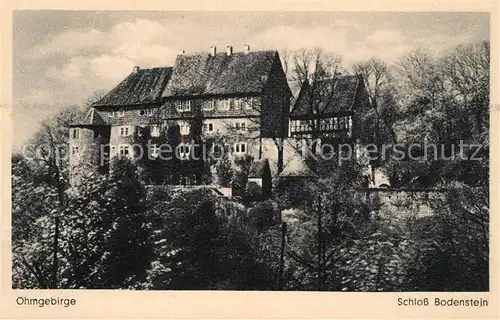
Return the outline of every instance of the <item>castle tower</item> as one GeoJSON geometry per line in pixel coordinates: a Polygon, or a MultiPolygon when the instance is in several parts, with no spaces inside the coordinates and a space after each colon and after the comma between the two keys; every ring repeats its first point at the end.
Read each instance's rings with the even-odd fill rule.
{"type": "Polygon", "coordinates": [[[110,126],[106,124],[95,109],[91,108],[82,119],[70,125],[69,150],[69,169],[70,181],[72,184],[77,181],[79,175],[91,172],[106,173],[109,168],[109,150],[110,126]]]}

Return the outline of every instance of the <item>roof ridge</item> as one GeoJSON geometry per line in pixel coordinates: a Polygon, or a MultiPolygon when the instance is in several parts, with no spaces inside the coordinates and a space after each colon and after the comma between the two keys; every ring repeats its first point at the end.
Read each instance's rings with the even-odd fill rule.
{"type": "MultiPolygon", "coordinates": [[[[274,53],[279,51],[276,49],[269,49],[267,50],[256,50],[245,52],[247,51],[234,51],[230,54],[233,55],[238,55],[242,54],[244,55],[258,53],[274,53]]],[[[177,54],[177,57],[184,56],[208,55],[212,55],[210,52],[206,51],[198,51],[200,52],[194,51],[196,52],[186,52],[181,54],[177,54]]],[[[224,51],[220,51],[215,53],[215,55],[226,55],[228,54],[224,51]]]]}

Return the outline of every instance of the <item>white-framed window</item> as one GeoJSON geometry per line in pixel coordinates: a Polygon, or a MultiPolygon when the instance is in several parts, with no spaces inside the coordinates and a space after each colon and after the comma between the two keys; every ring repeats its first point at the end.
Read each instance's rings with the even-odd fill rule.
{"type": "Polygon", "coordinates": [[[180,159],[188,159],[191,151],[191,145],[187,144],[181,144],[178,146],[178,150],[180,159]]]}
{"type": "Polygon", "coordinates": [[[119,110],[121,111],[117,111],[116,114],[117,117],[124,117],[125,113],[123,110],[119,110]]]}
{"type": "Polygon", "coordinates": [[[110,111],[109,113],[108,111],[108,115],[107,113],[108,117],[115,117],[115,111],[110,111]]]}
{"type": "Polygon", "coordinates": [[[236,131],[241,132],[242,132],[246,131],[247,127],[246,126],[246,122],[243,120],[237,120],[235,123],[235,127],[236,131]]]}
{"type": "Polygon", "coordinates": [[[131,133],[130,127],[126,126],[121,126],[123,127],[119,127],[119,135],[122,136],[129,136],[131,133]]]}
{"type": "Polygon", "coordinates": [[[232,101],[234,99],[227,98],[225,99],[223,99],[219,100],[219,110],[226,111],[230,110],[232,101]]]}
{"type": "Polygon", "coordinates": [[[247,143],[245,142],[236,142],[238,143],[234,143],[233,148],[233,152],[237,155],[243,155],[247,153],[247,143]]]}
{"type": "Polygon", "coordinates": [[[190,124],[187,122],[182,122],[179,124],[180,128],[180,134],[183,135],[189,135],[190,131],[190,124]]]}
{"type": "Polygon", "coordinates": [[[254,98],[252,97],[247,97],[249,98],[245,98],[245,104],[244,102],[245,109],[252,109],[254,105],[254,98]]]}
{"type": "Polygon", "coordinates": [[[160,135],[160,125],[156,124],[153,124],[151,127],[151,137],[159,137],[160,135]]]}
{"type": "Polygon", "coordinates": [[[214,131],[214,123],[210,121],[205,121],[203,124],[203,128],[204,132],[211,133],[214,131]]]}
{"type": "Polygon", "coordinates": [[[206,111],[210,111],[214,109],[215,105],[215,99],[210,99],[204,103],[203,106],[203,110],[206,111]]]}
{"type": "Polygon", "coordinates": [[[160,148],[159,147],[157,144],[152,144],[150,150],[150,152],[151,156],[155,158],[158,157],[160,148]]]}
{"type": "Polygon", "coordinates": [[[129,156],[130,154],[130,146],[128,145],[120,145],[119,148],[119,152],[120,156],[129,156]]]}
{"type": "Polygon", "coordinates": [[[73,139],[79,139],[80,135],[80,130],[77,128],[73,128],[72,131],[72,135],[71,135],[73,139]]]}
{"type": "Polygon", "coordinates": [[[328,121],[328,130],[332,130],[334,127],[334,120],[333,118],[329,118],[328,121]]]}
{"type": "Polygon", "coordinates": [[[179,101],[176,103],[176,107],[178,112],[187,112],[191,111],[191,100],[186,100],[182,101],[179,101]]]}
{"type": "Polygon", "coordinates": [[[235,97],[234,102],[235,109],[243,109],[244,103],[243,99],[241,98],[236,98],[235,97]]]}
{"type": "Polygon", "coordinates": [[[340,117],[339,120],[339,129],[342,130],[345,128],[345,117],[340,117]]]}
{"type": "Polygon", "coordinates": [[[71,151],[72,155],[75,155],[79,153],[79,147],[77,146],[73,146],[71,151]]]}

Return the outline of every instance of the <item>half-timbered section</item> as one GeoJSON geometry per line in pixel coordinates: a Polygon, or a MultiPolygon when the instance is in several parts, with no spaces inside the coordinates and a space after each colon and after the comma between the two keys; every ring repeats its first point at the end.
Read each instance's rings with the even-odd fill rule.
{"type": "Polygon", "coordinates": [[[324,79],[311,84],[308,81],[304,82],[293,106],[290,116],[290,136],[294,138],[307,139],[319,139],[342,143],[354,141],[357,137],[360,129],[359,122],[359,115],[369,109],[370,102],[361,76],[346,75],[342,76],[340,75],[330,79],[324,79]]]}

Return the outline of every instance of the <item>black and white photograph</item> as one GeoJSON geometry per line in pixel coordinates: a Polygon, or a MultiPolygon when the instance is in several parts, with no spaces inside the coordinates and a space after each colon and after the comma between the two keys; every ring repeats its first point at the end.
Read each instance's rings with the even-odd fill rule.
{"type": "MultiPolygon", "coordinates": [[[[500,107],[490,102],[490,12],[276,11],[165,11],[19,10],[13,12],[12,55],[13,125],[11,167],[11,251],[13,289],[73,289],[275,291],[383,292],[490,292],[490,110],[500,107]]],[[[487,306],[488,300],[457,299],[457,306],[487,306]]]]}

